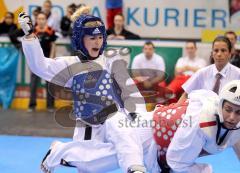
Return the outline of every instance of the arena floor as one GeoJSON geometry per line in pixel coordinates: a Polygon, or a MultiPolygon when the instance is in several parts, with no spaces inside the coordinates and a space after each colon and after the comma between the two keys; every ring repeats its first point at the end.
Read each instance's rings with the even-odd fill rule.
{"type": "MultiPolygon", "coordinates": [[[[46,112],[28,113],[24,111],[17,111],[13,110],[3,111],[1,109],[0,114],[0,173],[40,173],[39,165],[41,161],[52,141],[57,140],[66,141],[70,141],[73,132],[73,128],[66,128],[62,127],[55,122],[52,114],[46,112]]],[[[214,173],[240,173],[240,163],[234,153],[232,149],[229,149],[224,152],[220,154],[213,156],[209,156],[198,159],[198,162],[208,163],[212,164],[214,169],[214,173]]],[[[55,170],[56,173],[78,173],[74,168],[67,168],[61,167],[55,170]]],[[[110,173],[121,173],[120,169],[110,173]]]]}

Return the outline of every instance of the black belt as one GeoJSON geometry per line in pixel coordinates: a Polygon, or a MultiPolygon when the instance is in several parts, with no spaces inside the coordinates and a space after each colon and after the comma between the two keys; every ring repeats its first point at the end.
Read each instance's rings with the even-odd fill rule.
{"type": "Polygon", "coordinates": [[[108,119],[106,118],[110,118],[110,114],[114,114],[113,113],[118,111],[118,109],[116,105],[117,104],[113,104],[103,109],[93,117],[85,119],[83,119],[83,121],[88,123],[90,124],[86,124],[85,131],[84,140],[91,140],[92,133],[92,129],[91,124],[93,125],[97,125],[102,124],[108,119]]]}
{"type": "Polygon", "coordinates": [[[84,140],[91,140],[92,132],[92,127],[88,125],[86,125],[85,130],[84,140]]]}

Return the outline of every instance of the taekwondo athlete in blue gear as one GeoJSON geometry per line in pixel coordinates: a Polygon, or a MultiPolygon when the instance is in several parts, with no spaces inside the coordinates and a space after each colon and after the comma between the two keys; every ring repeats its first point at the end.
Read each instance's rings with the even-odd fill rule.
{"type": "MultiPolygon", "coordinates": [[[[74,102],[74,113],[76,117],[87,123],[92,124],[96,124],[103,123],[107,119],[109,114],[117,111],[116,103],[120,108],[124,108],[124,104],[121,98],[121,91],[112,75],[108,71],[103,69],[77,75],[73,77],[73,82],[72,87],[74,102]],[[103,112],[101,111],[106,110],[103,112]]],[[[89,15],[81,15],[75,22],[73,26],[72,46],[79,58],[83,63],[90,60],[95,58],[90,56],[87,50],[84,45],[83,40],[83,36],[88,35],[94,36],[99,34],[103,35],[103,43],[100,49],[99,54],[100,55],[102,54],[107,44],[106,39],[107,38],[106,34],[105,27],[100,18],[89,15]],[[102,23],[102,25],[97,27],[85,27],[84,24],[93,21],[98,21],[102,23]]]]}
{"type": "MultiPolygon", "coordinates": [[[[127,114],[123,107],[124,99],[121,99],[120,95],[122,95],[116,91],[119,87],[123,93],[125,83],[119,84],[120,79],[117,77],[120,75],[115,73],[111,63],[122,58],[118,55],[112,58],[108,58],[101,55],[106,45],[106,34],[105,27],[101,19],[94,16],[85,14],[79,15],[73,24],[73,31],[72,44],[74,49],[77,53],[77,56],[59,57],[60,58],[51,59],[45,58],[43,54],[38,40],[34,34],[29,33],[30,24],[26,14],[24,14],[19,16],[19,22],[21,26],[26,34],[22,41],[24,54],[25,54],[26,60],[32,72],[33,72],[45,80],[50,81],[64,69],[69,69],[74,64],[84,64],[88,65],[98,61],[104,62],[100,71],[93,71],[89,73],[80,72],[77,74],[68,73],[72,78],[66,83],[63,86],[73,89],[74,105],[74,112],[79,119],[91,126],[90,134],[86,139],[84,131],[88,128],[78,127],[76,126],[74,134],[74,140],[87,140],[92,141],[94,145],[99,143],[103,147],[109,143],[113,144],[116,150],[119,164],[123,171],[131,173],[136,172],[145,172],[145,168],[143,165],[143,151],[139,136],[135,134],[133,128],[125,127],[119,127],[118,124],[121,119],[125,119],[127,114]],[[100,47],[95,47],[91,45],[96,40],[102,41],[100,47]],[[116,115],[106,119],[97,117],[101,115],[107,116],[113,113],[116,115]],[[90,26],[86,24],[94,22],[95,26],[90,26]],[[112,106],[112,108],[107,110],[105,106],[112,106]],[[94,56],[91,55],[98,52],[98,55],[94,56]],[[87,49],[90,43],[91,50],[87,49]],[[93,98],[99,98],[97,99],[93,101],[93,98]]],[[[60,165],[63,159],[65,164],[72,160],[70,155],[64,155],[61,157],[55,157],[54,162],[51,162],[51,158],[56,154],[57,150],[52,150],[43,161],[42,166],[44,172],[52,172],[55,166],[60,165]]],[[[59,78],[56,83],[62,83],[63,78],[59,78]]],[[[92,153],[89,150],[89,155],[83,157],[91,157],[92,153]]],[[[125,78],[123,81],[126,82],[125,78]]]]}

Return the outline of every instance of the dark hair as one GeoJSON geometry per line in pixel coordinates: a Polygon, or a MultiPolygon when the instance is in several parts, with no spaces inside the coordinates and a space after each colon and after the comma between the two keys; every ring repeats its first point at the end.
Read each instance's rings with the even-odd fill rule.
{"type": "Polygon", "coordinates": [[[191,40],[187,40],[186,43],[186,44],[191,43],[193,44],[196,49],[197,47],[196,42],[191,40]]]}
{"type": "Polygon", "coordinates": [[[45,0],[44,3],[49,3],[52,7],[52,1],[50,0],[45,0]]]}
{"type": "Polygon", "coordinates": [[[78,6],[74,3],[71,4],[66,7],[71,9],[73,13],[76,11],[77,7],[78,6]]]}
{"type": "Polygon", "coordinates": [[[234,35],[235,39],[237,39],[237,35],[234,31],[230,30],[230,31],[225,32],[224,36],[226,37],[228,34],[234,35]]]}
{"type": "Polygon", "coordinates": [[[14,14],[11,12],[6,12],[5,16],[9,15],[13,18],[11,19],[14,19],[14,14]]]}
{"type": "Polygon", "coordinates": [[[39,6],[37,6],[33,11],[33,13],[40,13],[42,10],[43,9],[39,6]]]}
{"type": "Polygon", "coordinates": [[[227,46],[230,53],[232,49],[232,45],[230,41],[227,37],[223,36],[219,36],[215,38],[212,44],[212,49],[216,41],[217,42],[224,42],[228,45],[227,46]]]}
{"type": "Polygon", "coordinates": [[[122,20],[125,20],[125,18],[123,14],[122,13],[119,13],[115,14],[114,19],[115,17],[116,16],[120,16],[124,19],[122,20]]]}
{"type": "Polygon", "coordinates": [[[46,17],[47,20],[47,16],[46,13],[45,13],[42,11],[40,11],[37,15],[38,17],[41,13],[42,14],[46,17]]]}
{"type": "Polygon", "coordinates": [[[151,45],[155,50],[155,47],[153,43],[154,42],[148,41],[147,40],[144,44],[144,46],[147,45],[151,45]]]}

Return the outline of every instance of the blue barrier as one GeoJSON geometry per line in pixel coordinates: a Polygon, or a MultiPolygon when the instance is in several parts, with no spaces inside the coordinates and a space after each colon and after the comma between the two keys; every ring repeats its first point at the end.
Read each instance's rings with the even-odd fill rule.
{"type": "Polygon", "coordinates": [[[0,50],[0,104],[2,104],[3,108],[3,109],[7,109],[10,105],[13,98],[14,93],[15,89],[16,79],[17,73],[17,69],[19,53],[14,47],[1,47],[0,50]]]}

